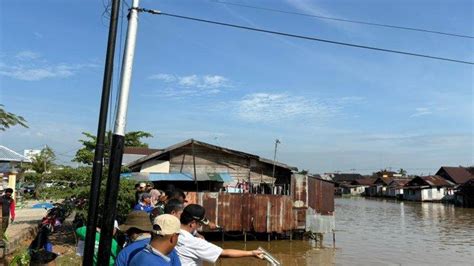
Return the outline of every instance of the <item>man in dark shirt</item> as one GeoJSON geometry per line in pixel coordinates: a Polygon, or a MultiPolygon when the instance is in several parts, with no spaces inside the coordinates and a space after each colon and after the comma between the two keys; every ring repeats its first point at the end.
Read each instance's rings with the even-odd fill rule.
{"type": "Polygon", "coordinates": [[[0,203],[2,206],[2,210],[1,214],[2,214],[0,233],[0,244],[3,244],[4,235],[6,231],[10,221],[13,222],[15,218],[15,202],[13,198],[12,199],[13,189],[9,188],[7,188],[4,193],[5,194],[0,197],[0,203]]]}

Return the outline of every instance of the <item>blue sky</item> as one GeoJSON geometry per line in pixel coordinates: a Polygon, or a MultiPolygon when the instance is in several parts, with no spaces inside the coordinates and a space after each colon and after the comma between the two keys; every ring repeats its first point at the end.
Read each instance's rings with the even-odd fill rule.
{"type": "MultiPolygon", "coordinates": [[[[189,138],[193,138],[271,158],[275,137],[282,141],[277,155],[280,161],[319,173],[334,171],[355,171],[366,173],[387,167],[408,169],[410,173],[433,173],[441,165],[474,165],[474,105],[473,101],[474,79],[472,66],[338,46],[185,21],[169,17],[140,14],[138,37],[128,116],[127,130],[142,130],[151,132],[155,137],[148,141],[151,147],[164,147],[189,138]]],[[[104,4],[101,0],[93,1],[26,0],[0,2],[0,73],[0,102],[10,111],[24,116],[28,121],[29,129],[17,127],[0,133],[1,143],[17,151],[49,145],[55,149],[61,163],[69,162],[78,147],[82,131],[96,133],[108,27],[108,19],[102,16],[104,4]]],[[[142,0],[140,6],[173,13],[360,44],[473,61],[474,40],[337,22],[224,5],[205,0],[162,1],[142,0]]],[[[470,35],[474,35],[474,5],[472,1],[407,1],[307,1],[301,0],[255,1],[228,0],[232,2],[326,16],[416,27],[470,35]]],[[[125,37],[127,23],[123,23],[117,50],[125,37]]],[[[114,78],[114,96],[118,79],[118,68],[114,78]]]]}

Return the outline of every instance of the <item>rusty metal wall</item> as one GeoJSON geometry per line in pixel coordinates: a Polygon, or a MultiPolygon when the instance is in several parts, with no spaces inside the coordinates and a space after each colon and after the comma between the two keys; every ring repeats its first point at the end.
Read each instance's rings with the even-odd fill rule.
{"type": "Polygon", "coordinates": [[[334,183],[327,181],[315,178],[308,177],[308,206],[314,209],[318,213],[325,215],[331,215],[334,211],[334,183]]]}
{"type": "Polygon", "coordinates": [[[293,174],[291,181],[291,193],[294,203],[294,207],[307,207],[308,194],[307,191],[307,185],[308,177],[305,175],[297,174],[293,174]]]}
{"type": "Polygon", "coordinates": [[[187,197],[188,203],[196,203],[202,205],[206,210],[206,215],[208,219],[223,227],[225,231],[253,231],[261,233],[270,232],[275,232],[280,233],[291,230],[296,229],[297,225],[291,197],[280,195],[242,194],[217,193],[203,192],[198,193],[194,192],[188,192],[187,197]]]}

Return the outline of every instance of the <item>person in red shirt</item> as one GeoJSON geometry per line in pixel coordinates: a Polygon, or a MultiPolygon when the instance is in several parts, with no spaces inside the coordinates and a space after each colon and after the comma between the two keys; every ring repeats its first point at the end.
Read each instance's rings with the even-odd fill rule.
{"type": "Polygon", "coordinates": [[[4,193],[0,198],[0,203],[2,206],[2,215],[0,233],[0,243],[3,243],[4,235],[10,222],[13,222],[15,218],[15,202],[13,198],[12,199],[13,189],[9,188],[7,188],[4,193]]]}

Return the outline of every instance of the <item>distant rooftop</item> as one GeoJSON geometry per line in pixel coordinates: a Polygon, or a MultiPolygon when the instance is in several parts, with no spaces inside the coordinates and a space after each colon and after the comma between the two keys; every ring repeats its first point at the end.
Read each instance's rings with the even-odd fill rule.
{"type": "Polygon", "coordinates": [[[24,156],[4,146],[0,145],[0,162],[31,162],[31,160],[24,156]]]}

